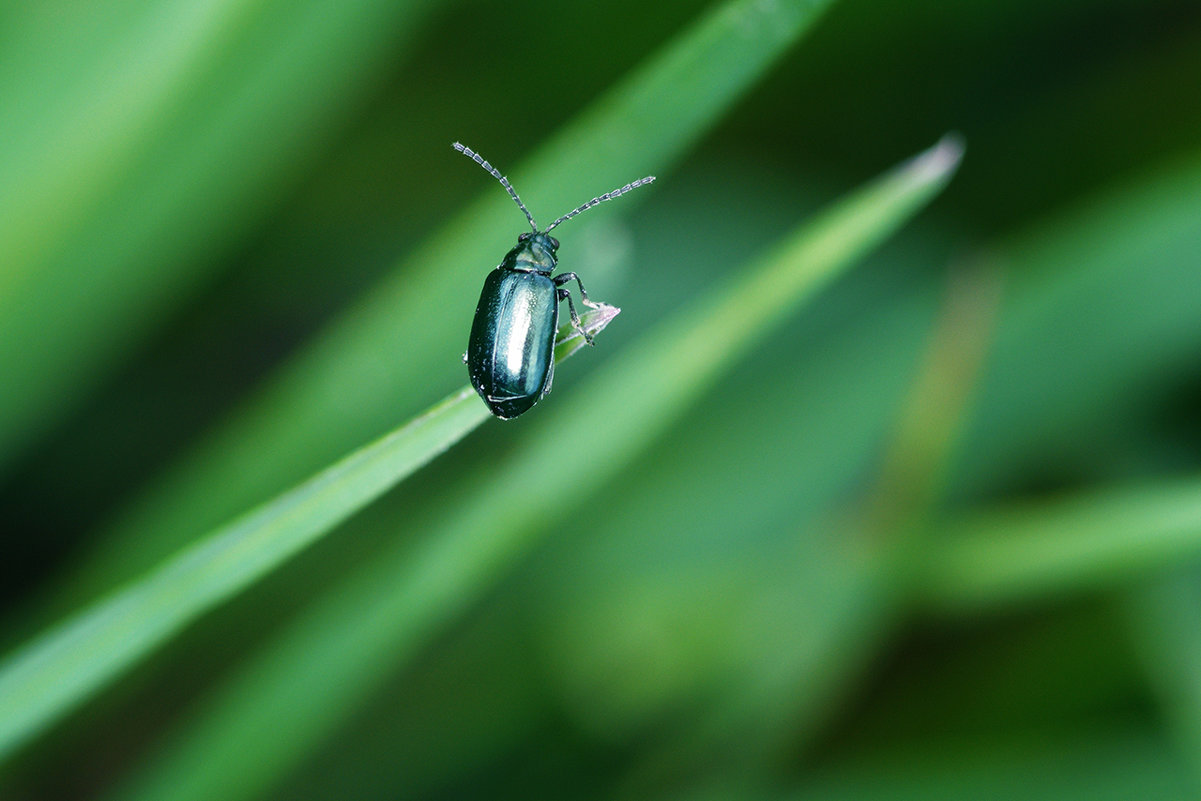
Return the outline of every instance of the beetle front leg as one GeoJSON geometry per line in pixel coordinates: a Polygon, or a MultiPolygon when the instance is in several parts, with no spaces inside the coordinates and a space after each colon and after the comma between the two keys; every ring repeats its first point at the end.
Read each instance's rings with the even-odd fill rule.
{"type": "Polygon", "coordinates": [[[594,345],[593,339],[584,328],[575,308],[569,291],[561,288],[557,290],[557,295],[560,301],[565,299],[568,304],[570,317],[574,328],[584,337],[585,341],[589,346],[594,345]]]}
{"type": "Polygon", "coordinates": [[[579,288],[583,303],[590,308],[597,308],[608,307],[610,304],[594,302],[590,300],[579,276],[573,272],[567,272],[556,276],[552,279],[555,285],[559,287],[573,280],[575,280],[579,288]]]}

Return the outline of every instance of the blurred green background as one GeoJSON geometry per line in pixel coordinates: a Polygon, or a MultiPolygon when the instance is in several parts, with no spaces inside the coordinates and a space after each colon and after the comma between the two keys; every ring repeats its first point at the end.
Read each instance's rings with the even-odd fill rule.
{"type": "Polygon", "coordinates": [[[612,152],[573,152],[607,92],[678,45],[716,7],[703,3],[431,3],[420,0],[106,0],[0,6],[0,642],[7,654],[68,613],[136,578],[192,540],[409,419],[465,383],[461,355],[480,283],[525,225],[500,186],[449,147],[459,139],[499,165],[543,224],[577,203],[649,172],[657,183],[559,228],[561,268],[580,272],[592,296],[624,308],[591,349],[559,367],[553,395],[519,421],[484,425],[356,517],[199,621],[0,763],[0,798],[309,798],[1180,799],[1201,795],[1201,4],[1179,0],[740,2],[748,35],[712,64],[716,77],[661,85],[681,129],[670,142],[637,135],[640,118],[615,116],[631,140],[612,152]],[[665,316],[728,281],[824,206],[954,129],[967,153],[950,186],[903,231],[808,302],[663,430],[644,434],[614,480],[582,482],[610,434],[579,395],[590,371],[614,368],[665,316]],[[557,511],[488,570],[462,577],[465,597],[407,646],[391,645],[386,614],[351,639],[348,627],[374,599],[364,571],[437,540],[548,420],[567,429],[557,470],[528,475],[527,503],[557,511]],[[419,272],[423,258],[462,252],[458,267],[433,277],[419,272]]]}

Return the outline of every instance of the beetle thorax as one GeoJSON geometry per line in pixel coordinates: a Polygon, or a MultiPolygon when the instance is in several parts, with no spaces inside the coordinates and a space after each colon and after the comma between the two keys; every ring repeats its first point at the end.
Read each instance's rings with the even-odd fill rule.
{"type": "Polygon", "coordinates": [[[559,244],[558,240],[545,233],[537,232],[535,233],[524,233],[519,236],[518,243],[506,256],[502,262],[501,266],[508,269],[549,274],[553,272],[557,264],[556,255],[559,244]]]}

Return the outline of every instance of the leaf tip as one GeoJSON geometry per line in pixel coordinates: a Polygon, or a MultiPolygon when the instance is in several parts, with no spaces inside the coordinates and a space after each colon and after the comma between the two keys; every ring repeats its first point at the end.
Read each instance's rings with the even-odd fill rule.
{"type": "Polygon", "coordinates": [[[589,314],[584,315],[583,321],[585,329],[591,334],[597,333],[605,328],[621,311],[619,307],[607,304],[598,304],[597,308],[593,308],[589,314]]]}
{"type": "MultiPolygon", "coordinates": [[[[579,316],[583,328],[590,337],[594,336],[605,328],[622,310],[618,307],[602,303],[590,308],[579,316]]],[[[584,345],[584,338],[571,322],[561,325],[556,336],[555,355],[557,361],[564,359],[584,345]]]]}
{"type": "Polygon", "coordinates": [[[908,171],[925,182],[932,182],[947,179],[956,170],[962,159],[965,149],[965,141],[962,135],[953,131],[946,134],[930,148],[914,157],[908,165],[908,171]]]}

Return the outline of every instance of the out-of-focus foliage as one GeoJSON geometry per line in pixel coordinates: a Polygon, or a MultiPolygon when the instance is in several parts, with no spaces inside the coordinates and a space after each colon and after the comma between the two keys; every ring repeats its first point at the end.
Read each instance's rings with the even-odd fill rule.
{"type": "MultiPolygon", "coordinates": [[[[1201,794],[1201,640],[1196,615],[1201,555],[1201,6],[1182,0],[724,2],[451,4],[365,0],[105,0],[81,4],[9,4],[0,13],[0,643],[10,655],[71,613],[140,578],[193,541],[407,420],[463,383],[461,354],[480,282],[525,223],[496,183],[448,147],[460,139],[500,166],[542,221],[629,179],[655,172],[655,185],[560,228],[561,265],[624,311],[587,350],[559,367],[552,396],[517,422],[490,421],[381,499],[192,624],[4,758],[0,797],[447,798],[1181,798],[1201,794]],[[785,317],[738,294],[789,290],[750,283],[788,241],[815,236],[814,213],[951,130],[960,131],[968,152],[955,180],[909,227],[785,317]],[[728,340],[748,320],[769,339],[728,340]],[[646,354],[674,353],[669,370],[646,354]]],[[[886,231],[862,207],[843,246],[849,259],[886,231]]],[[[154,634],[137,626],[114,637],[117,650],[154,634]]]]}

